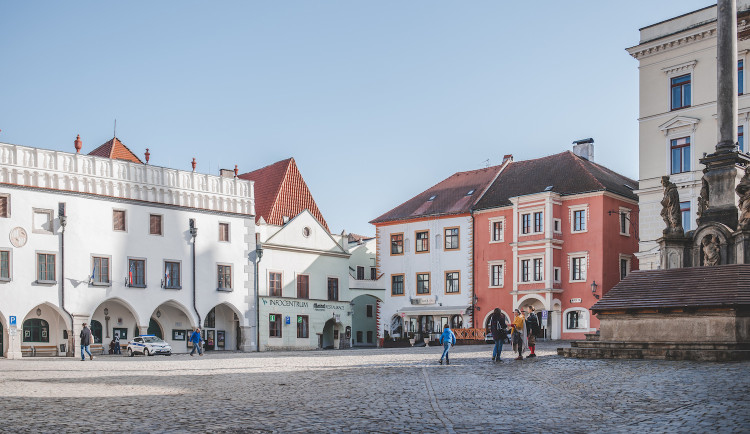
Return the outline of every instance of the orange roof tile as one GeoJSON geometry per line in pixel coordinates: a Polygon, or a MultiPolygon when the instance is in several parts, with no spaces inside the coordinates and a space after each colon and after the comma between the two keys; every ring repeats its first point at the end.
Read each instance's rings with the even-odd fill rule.
{"type": "Polygon", "coordinates": [[[115,136],[114,138],[103,144],[89,153],[89,155],[104,157],[113,159],[124,160],[142,164],[144,163],[128,148],[117,138],[115,136]]]}
{"type": "Polygon", "coordinates": [[[326,222],[321,213],[293,158],[288,158],[257,170],[239,175],[239,179],[254,180],[256,223],[262,216],[267,223],[282,226],[284,222],[284,216],[291,219],[306,209],[330,232],[326,222]]]}

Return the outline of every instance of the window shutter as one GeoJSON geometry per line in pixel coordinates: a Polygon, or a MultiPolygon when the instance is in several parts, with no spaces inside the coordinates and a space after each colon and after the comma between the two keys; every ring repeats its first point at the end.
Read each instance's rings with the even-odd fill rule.
{"type": "Polygon", "coordinates": [[[161,235],[161,216],[157,215],[151,215],[150,218],[150,234],[159,235],[161,235]]]}
{"type": "Polygon", "coordinates": [[[0,217],[8,217],[8,197],[0,197],[0,217]]]}

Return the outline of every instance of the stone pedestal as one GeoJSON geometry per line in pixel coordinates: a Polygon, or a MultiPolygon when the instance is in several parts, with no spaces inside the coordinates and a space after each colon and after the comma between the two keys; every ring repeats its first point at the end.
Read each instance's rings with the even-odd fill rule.
{"type": "Polygon", "coordinates": [[[674,235],[672,236],[665,236],[657,240],[660,246],[660,259],[661,269],[668,269],[681,268],[691,266],[692,256],[690,251],[692,243],[690,238],[674,235]]]}
{"type": "Polygon", "coordinates": [[[699,225],[703,225],[712,222],[722,223],[730,228],[737,228],[738,220],[737,198],[735,189],[744,174],[742,166],[750,164],[750,159],[747,155],[736,152],[726,152],[722,153],[716,152],[703,158],[699,161],[705,165],[704,176],[709,186],[709,207],[700,218],[699,225]]]}
{"type": "Polygon", "coordinates": [[[257,350],[255,339],[256,341],[255,327],[248,326],[246,327],[240,327],[240,333],[239,346],[238,351],[248,352],[252,352],[257,350]]]}
{"type": "Polygon", "coordinates": [[[22,335],[22,329],[12,328],[8,330],[8,337],[6,359],[21,359],[22,357],[21,347],[22,335]]]}

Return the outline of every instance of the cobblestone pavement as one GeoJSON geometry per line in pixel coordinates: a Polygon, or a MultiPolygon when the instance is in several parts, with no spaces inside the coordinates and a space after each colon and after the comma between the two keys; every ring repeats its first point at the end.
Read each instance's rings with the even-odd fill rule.
{"type": "Polygon", "coordinates": [[[210,353],[203,357],[183,355],[144,357],[99,356],[92,361],[64,358],[0,360],[0,432],[60,432],[81,431],[112,432],[227,432],[523,432],[750,432],[750,364],[607,360],[575,360],[558,357],[554,349],[561,343],[543,343],[538,346],[539,357],[516,362],[507,350],[501,363],[491,363],[491,346],[458,346],[452,351],[451,366],[438,365],[440,347],[268,353],[210,353]]]}

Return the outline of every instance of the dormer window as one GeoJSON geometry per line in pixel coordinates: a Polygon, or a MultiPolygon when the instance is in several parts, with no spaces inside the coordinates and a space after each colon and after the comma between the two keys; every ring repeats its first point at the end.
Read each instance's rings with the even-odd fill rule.
{"type": "Polygon", "coordinates": [[[475,189],[472,189],[468,191],[466,195],[466,196],[470,196],[473,195],[474,191],[475,193],[475,189]]]}
{"type": "Polygon", "coordinates": [[[428,200],[429,201],[433,201],[436,197],[436,195],[432,195],[428,200]]]}

